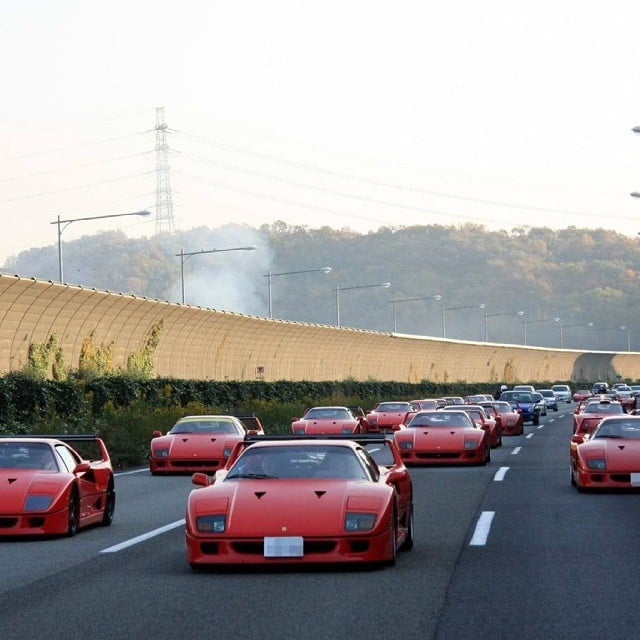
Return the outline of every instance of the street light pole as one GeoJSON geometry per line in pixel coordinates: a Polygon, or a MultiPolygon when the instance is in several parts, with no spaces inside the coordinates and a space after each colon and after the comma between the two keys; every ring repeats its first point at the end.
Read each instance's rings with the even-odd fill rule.
{"type": "Polygon", "coordinates": [[[397,332],[397,323],[396,304],[406,302],[412,301],[429,300],[439,301],[443,297],[439,294],[429,296],[417,297],[398,299],[390,301],[393,306],[393,321],[394,333],[397,332]]]}
{"type": "Polygon", "coordinates": [[[64,283],[62,254],[61,243],[61,239],[62,233],[71,223],[79,221],[85,221],[128,216],[147,216],[151,215],[151,212],[144,210],[130,213],[112,214],[78,218],[62,220],[60,215],[57,216],[57,219],[49,224],[57,224],[58,265],[59,267],[59,282],[64,283]]]}
{"type": "Polygon", "coordinates": [[[388,288],[392,285],[388,282],[383,282],[385,283],[366,285],[361,285],[346,287],[341,287],[336,284],[336,288],[332,290],[336,295],[336,323],[337,327],[341,327],[340,320],[340,292],[358,289],[376,288],[379,287],[388,288]]]}
{"type": "Polygon", "coordinates": [[[484,341],[488,343],[488,318],[491,317],[517,316],[524,316],[524,311],[521,310],[516,312],[511,312],[490,314],[484,313],[484,341]]]}
{"type": "Polygon", "coordinates": [[[186,253],[181,249],[179,254],[175,254],[176,257],[180,257],[181,265],[181,294],[182,304],[185,304],[185,287],[184,268],[184,264],[189,257],[196,255],[208,254],[212,253],[234,251],[253,251],[257,248],[254,244],[249,246],[219,249],[205,250],[186,253]]]}
{"type": "Polygon", "coordinates": [[[483,303],[475,305],[468,305],[453,307],[448,307],[442,306],[441,310],[442,330],[442,338],[446,338],[446,311],[447,311],[476,308],[485,309],[486,304],[483,303]]]}
{"type": "Polygon", "coordinates": [[[332,267],[324,267],[322,268],[297,271],[274,273],[272,273],[270,269],[267,274],[263,274],[268,280],[268,306],[269,318],[273,319],[272,308],[272,281],[274,277],[283,276],[302,274],[320,272],[327,274],[332,271],[332,267]]]}

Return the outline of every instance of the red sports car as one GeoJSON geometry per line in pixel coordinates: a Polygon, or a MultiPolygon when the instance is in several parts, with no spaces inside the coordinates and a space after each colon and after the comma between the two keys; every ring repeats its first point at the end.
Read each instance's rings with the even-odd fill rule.
{"type": "Polygon", "coordinates": [[[325,435],[358,434],[367,432],[368,426],[365,416],[355,415],[351,409],[345,406],[322,406],[308,409],[301,418],[293,418],[291,428],[293,435],[325,435]]]}
{"type": "Polygon", "coordinates": [[[217,472],[212,486],[206,474],[194,474],[193,483],[201,487],[192,491],[188,500],[186,519],[187,558],[191,566],[219,564],[344,563],[349,562],[395,564],[397,549],[410,549],[413,544],[413,514],[411,478],[393,442],[379,436],[318,438],[265,436],[252,439],[236,448],[225,469],[217,472]]]}
{"type": "Polygon", "coordinates": [[[573,401],[576,402],[581,402],[589,398],[593,395],[591,391],[589,390],[581,389],[583,390],[577,390],[573,395],[573,401]]]}
{"type": "Polygon", "coordinates": [[[376,405],[366,416],[369,432],[392,431],[399,430],[411,417],[416,411],[411,402],[381,402],[376,405]]]}
{"type": "Polygon", "coordinates": [[[415,414],[405,429],[394,433],[394,438],[403,460],[406,464],[486,464],[490,459],[491,455],[489,439],[487,432],[477,427],[469,415],[463,411],[449,410],[444,409],[433,411],[422,411],[415,414]]]}
{"type": "Polygon", "coordinates": [[[491,448],[496,448],[502,446],[502,429],[498,425],[496,419],[489,412],[479,405],[466,405],[458,407],[446,407],[442,411],[463,411],[467,413],[478,427],[486,431],[488,436],[491,448]]]}
{"type": "Polygon", "coordinates": [[[581,434],[587,433],[591,433],[602,418],[613,415],[624,414],[624,409],[620,403],[605,397],[597,397],[597,399],[586,401],[577,408],[573,415],[573,432],[581,434]]]}
{"type": "Polygon", "coordinates": [[[512,407],[509,402],[501,401],[493,401],[479,404],[488,411],[492,410],[497,424],[500,426],[503,436],[520,435],[524,434],[524,426],[522,414],[512,407]]]}
{"type": "Polygon", "coordinates": [[[159,431],[154,431],[150,446],[149,462],[151,474],[194,472],[198,471],[213,472],[223,467],[236,443],[243,440],[247,432],[258,434],[264,433],[261,425],[257,417],[222,415],[196,415],[180,418],[165,436],[159,431]],[[251,428],[247,429],[243,421],[251,428]]]}
{"type": "Polygon", "coordinates": [[[412,400],[410,403],[415,412],[423,410],[434,410],[440,408],[444,406],[444,402],[440,402],[436,399],[422,399],[420,400],[412,400]]]}
{"type": "Polygon", "coordinates": [[[571,483],[580,490],[589,489],[620,489],[640,488],[640,416],[626,415],[603,418],[587,442],[579,435],[574,435],[572,441],[576,446],[575,458],[571,462],[571,483]]]}
{"type": "Polygon", "coordinates": [[[2,536],[63,535],[72,536],[81,528],[94,524],[110,525],[113,519],[115,507],[115,494],[113,470],[105,444],[99,437],[88,435],[58,435],[52,436],[40,436],[0,437],[0,531],[2,536]],[[68,442],[82,443],[82,449],[87,449],[95,459],[91,460],[84,459],[68,442]]]}

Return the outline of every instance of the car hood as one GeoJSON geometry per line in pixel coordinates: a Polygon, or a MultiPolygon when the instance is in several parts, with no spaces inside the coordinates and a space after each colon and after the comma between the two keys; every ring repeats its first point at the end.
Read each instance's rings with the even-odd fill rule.
{"type": "Polygon", "coordinates": [[[354,432],[358,426],[358,422],[350,419],[340,420],[335,420],[327,419],[325,420],[319,419],[317,420],[302,420],[292,423],[292,430],[304,428],[306,433],[311,434],[342,434],[344,429],[349,429],[354,432]]]}
{"type": "Polygon", "coordinates": [[[207,489],[197,490],[190,497],[191,515],[202,515],[211,511],[211,507],[219,513],[223,511],[226,503],[227,521],[226,534],[233,536],[247,537],[266,536],[329,536],[344,533],[344,519],[347,511],[360,511],[381,513],[391,500],[392,488],[363,480],[315,479],[287,479],[257,480],[244,479],[224,481],[207,489]]]}
{"type": "Polygon", "coordinates": [[[169,457],[192,457],[200,455],[211,456],[222,455],[222,450],[226,447],[231,447],[243,437],[231,434],[204,434],[187,433],[181,434],[169,435],[153,439],[151,444],[152,450],[161,449],[169,449],[169,457]]]}
{"type": "Polygon", "coordinates": [[[606,459],[606,469],[607,473],[640,471],[640,441],[633,439],[613,439],[597,438],[594,440],[590,440],[579,446],[579,451],[583,459],[603,457],[606,459]]]}
{"type": "Polygon", "coordinates": [[[419,450],[424,449],[433,450],[431,449],[456,450],[464,449],[464,443],[465,439],[481,439],[484,433],[482,429],[466,428],[424,427],[415,427],[404,430],[396,438],[396,443],[409,439],[413,439],[414,447],[419,450]]]}
{"type": "Polygon", "coordinates": [[[51,507],[62,493],[71,480],[71,474],[54,471],[14,469],[1,469],[0,474],[0,514],[13,514],[22,513],[27,495],[50,495],[54,498],[51,503],[51,507]]]}

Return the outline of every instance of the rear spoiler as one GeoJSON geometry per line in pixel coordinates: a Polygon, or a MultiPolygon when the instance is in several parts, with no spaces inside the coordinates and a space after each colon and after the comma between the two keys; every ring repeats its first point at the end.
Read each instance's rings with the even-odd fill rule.
{"type": "Polygon", "coordinates": [[[0,438],[27,439],[31,438],[36,439],[42,439],[57,440],[65,442],[93,442],[97,443],[100,449],[100,454],[103,461],[109,462],[110,458],[105,444],[101,437],[97,434],[23,434],[19,435],[15,434],[0,436],[0,438]]]}

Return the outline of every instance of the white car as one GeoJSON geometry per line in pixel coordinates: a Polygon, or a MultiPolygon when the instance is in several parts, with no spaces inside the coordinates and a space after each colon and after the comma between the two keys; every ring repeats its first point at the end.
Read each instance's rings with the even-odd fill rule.
{"type": "Polygon", "coordinates": [[[539,389],[538,392],[543,396],[547,410],[558,411],[558,399],[552,389],[539,389]]]}
{"type": "Polygon", "coordinates": [[[571,403],[572,399],[572,393],[571,388],[567,385],[557,384],[559,385],[554,385],[550,388],[556,396],[558,402],[562,402],[571,403]]]}

